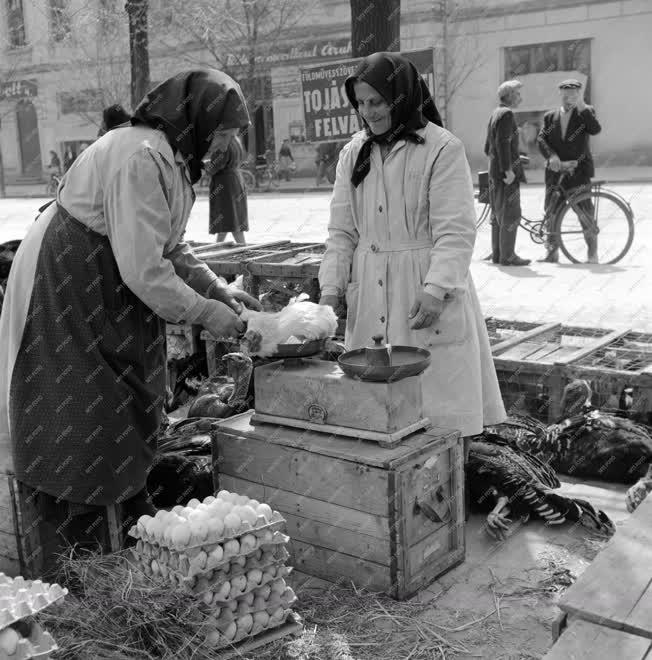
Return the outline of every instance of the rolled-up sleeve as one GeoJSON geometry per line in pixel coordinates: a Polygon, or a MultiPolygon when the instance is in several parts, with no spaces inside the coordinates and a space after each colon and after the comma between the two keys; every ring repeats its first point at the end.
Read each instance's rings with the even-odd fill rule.
{"type": "Polygon", "coordinates": [[[433,243],[430,266],[424,281],[425,291],[442,300],[455,294],[455,290],[465,290],[476,236],[474,199],[471,174],[462,143],[457,138],[451,138],[439,151],[434,161],[429,188],[430,208],[429,215],[431,236],[433,243]]]}
{"type": "MultiPolygon", "coordinates": [[[[177,274],[176,268],[184,272],[187,257],[182,244],[165,256],[165,246],[171,234],[172,219],[164,188],[165,184],[164,174],[148,149],[144,148],[132,155],[126,163],[115,173],[105,188],[104,195],[104,211],[107,233],[120,273],[127,287],[158,315],[168,321],[194,323],[205,307],[206,300],[177,274]]],[[[196,278],[196,283],[203,282],[203,275],[196,278]]]]}
{"type": "Polygon", "coordinates": [[[319,271],[319,282],[322,295],[343,295],[349,282],[353,255],[359,240],[359,234],[354,225],[350,187],[351,165],[351,143],[348,143],[341,151],[336,171],[336,176],[330,206],[330,219],[328,227],[328,238],[326,242],[326,248],[319,271]]]}

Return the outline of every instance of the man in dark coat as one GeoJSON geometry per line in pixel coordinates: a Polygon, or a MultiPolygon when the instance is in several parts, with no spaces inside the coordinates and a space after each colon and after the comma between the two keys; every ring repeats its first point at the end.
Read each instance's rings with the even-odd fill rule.
{"type": "Polygon", "coordinates": [[[530,260],[520,258],[515,252],[516,234],[521,217],[520,194],[520,183],[526,181],[519,155],[519,138],[518,129],[512,109],[518,106],[521,100],[520,89],[522,85],[519,81],[511,80],[501,84],[498,90],[499,106],[493,111],[488,126],[484,152],[489,158],[489,183],[492,212],[492,262],[507,266],[524,266],[529,264],[530,260]]]}
{"type": "MultiPolygon", "coordinates": [[[[591,178],[594,174],[594,166],[589,144],[589,136],[598,134],[601,130],[594,108],[584,102],[581,82],[571,79],[560,82],[561,107],[546,113],[537,140],[540,151],[547,160],[545,175],[546,192],[545,199],[546,216],[550,221],[554,216],[553,209],[549,207],[558,183],[565,191],[590,186],[591,178]],[[566,164],[570,161],[575,161],[576,165],[568,170],[566,164]]],[[[587,231],[584,236],[587,244],[588,263],[598,263],[597,247],[597,235],[587,231]]],[[[543,261],[558,262],[558,240],[552,237],[547,247],[549,251],[543,261]]],[[[590,199],[578,204],[583,214],[592,222],[594,218],[594,206],[590,199]]]]}

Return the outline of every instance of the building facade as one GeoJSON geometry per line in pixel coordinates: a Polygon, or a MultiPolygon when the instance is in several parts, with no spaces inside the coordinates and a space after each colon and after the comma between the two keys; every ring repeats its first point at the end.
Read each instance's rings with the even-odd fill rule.
{"type": "MultiPolygon", "coordinates": [[[[543,112],[558,104],[557,84],[566,77],[577,77],[586,84],[587,99],[595,106],[604,131],[593,139],[592,145],[597,165],[652,165],[652,142],[647,119],[652,97],[645,75],[652,62],[652,2],[646,0],[437,0],[403,0],[401,20],[401,50],[434,48],[437,65],[437,100],[448,127],[462,139],[474,169],[482,168],[485,160],[482,151],[488,117],[496,102],[495,91],[501,81],[515,77],[523,81],[523,103],[518,112],[523,150],[538,158],[534,141],[543,112]]],[[[67,18],[78,2],[88,6],[89,0],[0,0],[0,74],[0,147],[7,181],[26,181],[41,177],[53,150],[61,160],[67,147],[77,152],[97,137],[102,105],[117,101],[122,93],[128,107],[129,71],[128,51],[123,47],[115,62],[104,55],[99,35],[95,41],[98,65],[78,62],[64,39],[71,28],[67,18]],[[107,91],[108,81],[117,89],[107,91]]],[[[277,152],[282,140],[289,137],[300,174],[314,173],[315,145],[306,140],[300,80],[302,67],[351,58],[349,0],[317,0],[314,8],[286,33],[283,40],[259,65],[259,94],[252,118],[257,154],[269,148],[277,152]]],[[[158,81],[188,66],[187,61],[156,42],[156,34],[150,35],[151,78],[158,81]]],[[[90,0],[105,9],[113,0],[90,0]]],[[[122,43],[127,46],[125,15],[122,43]]],[[[184,49],[182,36],[177,54],[184,49]]],[[[94,29],[102,30],[101,20],[94,29]]]]}

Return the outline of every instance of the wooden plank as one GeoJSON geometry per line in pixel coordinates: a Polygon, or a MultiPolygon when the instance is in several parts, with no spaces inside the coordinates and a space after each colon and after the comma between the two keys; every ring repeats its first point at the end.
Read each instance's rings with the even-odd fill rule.
{"type": "Polygon", "coordinates": [[[218,431],[213,440],[219,448],[219,473],[233,476],[264,484],[268,487],[282,488],[294,493],[358,509],[368,513],[384,515],[386,511],[387,471],[362,465],[356,462],[328,457],[309,451],[297,451],[293,448],[255,438],[228,436],[218,431]]]}
{"type": "Polygon", "coordinates": [[[396,449],[385,449],[370,443],[294,429],[280,425],[275,427],[268,425],[256,427],[250,423],[254,411],[251,410],[221,421],[218,426],[219,430],[229,435],[246,436],[260,438],[266,441],[295,448],[305,448],[314,453],[352,461],[366,465],[386,468],[396,467],[422,453],[423,449],[436,442],[455,442],[458,432],[432,427],[423,433],[417,433],[404,440],[396,449]]]}
{"type": "Polygon", "coordinates": [[[336,526],[346,530],[357,532],[379,540],[389,539],[389,527],[388,518],[369,514],[347,507],[305,496],[301,496],[283,489],[268,488],[260,484],[219,473],[219,487],[239,494],[244,494],[261,502],[265,502],[274,509],[284,514],[294,514],[323,524],[336,526]]]}
{"type": "Polygon", "coordinates": [[[650,599],[646,594],[652,587],[652,507],[652,498],[647,498],[618,531],[616,535],[598,555],[590,566],[560,600],[559,606],[562,610],[585,620],[652,639],[652,620],[649,616],[650,599]],[[636,610],[640,601],[642,609],[636,610]]]}
{"type": "Polygon", "coordinates": [[[400,571],[397,577],[398,590],[395,597],[400,600],[404,600],[410,598],[420,591],[433,583],[436,579],[455,567],[463,563],[465,558],[465,550],[462,546],[462,548],[452,551],[442,556],[437,562],[425,566],[423,570],[416,574],[411,576],[406,576],[400,571]]]}
{"type": "Polygon", "coordinates": [[[21,575],[21,569],[19,560],[17,558],[7,557],[0,554],[0,572],[4,573],[10,577],[16,577],[21,575]]]}
{"type": "Polygon", "coordinates": [[[318,424],[292,418],[260,413],[254,413],[252,420],[253,424],[285,425],[314,432],[331,434],[374,442],[387,449],[391,449],[401,444],[404,438],[429,426],[429,420],[425,418],[406,427],[401,430],[390,433],[384,433],[327,424],[318,424]]]}
{"type": "Polygon", "coordinates": [[[597,340],[593,343],[580,349],[573,355],[567,357],[560,361],[560,363],[567,364],[571,362],[577,361],[617,340],[630,332],[630,329],[622,331],[614,331],[597,340]]]}
{"type": "Polygon", "coordinates": [[[227,660],[231,658],[244,658],[250,651],[288,636],[296,636],[300,635],[303,629],[303,625],[299,616],[294,613],[292,613],[286,622],[278,627],[261,633],[247,640],[240,642],[225,650],[217,651],[215,656],[216,660],[227,660]]]}
{"type": "Polygon", "coordinates": [[[352,583],[357,587],[367,589],[371,591],[380,591],[391,595],[395,593],[396,585],[391,583],[389,567],[349,555],[292,539],[289,544],[290,559],[289,563],[305,573],[333,582],[348,585],[352,583]]]}
{"type": "Polygon", "coordinates": [[[443,524],[435,533],[430,534],[425,538],[408,548],[406,553],[407,567],[406,573],[408,578],[422,571],[426,571],[429,565],[439,562],[443,557],[449,553],[452,548],[452,541],[451,537],[455,532],[455,528],[447,524],[443,524]]]}
{"type": "Polygon", "coordinates": [[[522,342],[526,342],[540,335],[548,333],[561,327],[561,323],[548,323],[522,333],[505,341],[492,346],[491,350],[493,356],[500,355],[509,349],[522,342]]]}
{"type": "Polygon", "coordinates": [[[223,249],[219,248],[216,250],[214,255],[211,250],[202,250],[198,257],[203,260],[207,255],[207,253],[213,256],[228,256],[248,251],[262,250],[286,245],[291,242],[288,240],[278,240],[251,245],[240,246],[227,249],[223,249]]]}
{"type": "Polygon", "coordinates": [[[0,532],[0,556],[6,557],[17,561],[19,560],[19,556],[17,544],[17,539],[15,533],[0,532]]]}
{"type": "Polygon", "coordinates": [[[571,623],[548,653],[544,656],[544,660],[590,660],[622,658],[624,660],[643,660],[651,647],[652,643],[647,639],[580,620],[576,620],[571,623]]]}
{"type": "Polygon", "coordinates": [[[0,475],[12,474],[14,470],[13,457],[13,447],[8,435],[0,439],[0,475]]]}
{"type": "Polygon", "coordinates": [[[14,512],[14,507],[12,494],[10,489],[9,480],[12,477],[8,475],[0,475],[0,531],[8,533],[15,533],[14,512]]]}

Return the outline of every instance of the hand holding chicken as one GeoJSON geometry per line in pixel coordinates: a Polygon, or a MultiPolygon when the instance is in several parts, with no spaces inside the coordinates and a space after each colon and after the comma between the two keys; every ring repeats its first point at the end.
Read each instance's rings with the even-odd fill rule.
{"type": "Polygon", "coordinates": [[[277,351],[279,344],[287,343],[293,337],[302,341],[324,339],[335,334],[337,327],[337,318],[332,308],[307,301],[293,302],[277,313],[261,312],[249,309],[243,309],[240,318],[247,323],[247,330],[241,342],[243,352],[262,357],[269,357],[274,355],[277,351]]]}

